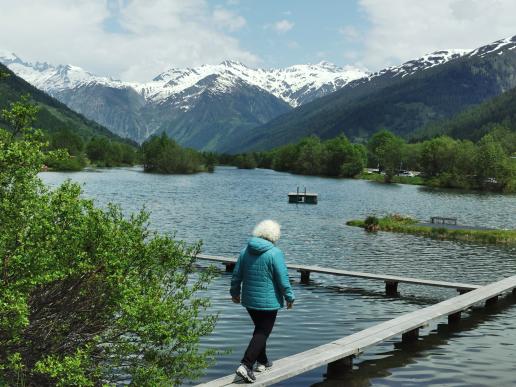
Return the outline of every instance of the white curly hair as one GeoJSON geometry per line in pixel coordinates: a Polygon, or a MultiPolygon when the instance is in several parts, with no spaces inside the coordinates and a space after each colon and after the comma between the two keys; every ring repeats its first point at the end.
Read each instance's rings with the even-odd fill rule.
{"type": "Polygon", "coordinates": [[[280,238],[281,233],[280,230],[281,226],[275,221],[271,220],[264,220],[257,224],[254,229],[252,233],[254,236],[262,238],[267,240],[275,244],[280,238]]]}

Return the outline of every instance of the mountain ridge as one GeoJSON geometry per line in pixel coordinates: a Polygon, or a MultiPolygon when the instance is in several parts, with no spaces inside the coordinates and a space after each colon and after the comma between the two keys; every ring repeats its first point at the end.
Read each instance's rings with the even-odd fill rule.
{"type": "Polygon", "coordinates": [[[190,68],[173,68],[159,74],[152,81],[141,83],[120,81],[112,78],[96,76],[79,67],[71,65],[54,66],[45,62],[27,63],[13,53],[0,53],[0,61],[35,86],[45,91],[78,112],[107,127],[118,135],[141,142],[154,134],[165,132],[182,144],[199,149],[220,151],[226,148],[212,148],[221,141],[213,141],[199,132],[208,131],[221,138],[261,125],[297,106],[334,91],[350,81],[368,74],[358,69],[350,67],[342,68],[326,62],[313,65],[297,65],[282,69],[252,69],[237,61],[225,61],[217,65],[206,65],[190,68]],[[234,107],[224,114],[216,100],[223,95],[227,105],[234,107]],[[214,111],[209,112],[209,104],[204,103],[208,97],[213,99],[214,111]],[[198,101],[203,101],[202,108],[193,109],[198,101]],[[196,111],[198,115],[197,119],[198,125],[193,125],[197,118],[192,116],[196,111]],[[237,101],[244,96],[247,101],[237,101]],[[204,141],[194,141],[195,137],[204,141]]]}
{"type": "MultiPolygon", "coordinates": [[[[8,108],[10,103],[18,101],[21,96],[29,94],[32,101],[38,105],[39,109],[34,126],[40,128],[48,132],[63,130],[69,130],[80,135],[82,138],[87,139],[96,136],[102,136],[122,142],[133,143],[129,140],[126,140],[115,134],[99,124],[70,109],[63,103],[45,93],[18,76],[7,67],[0,63],[0,71],[10,75],[0,82],[0,109],[8,108]]],[[[3,127],[8,127],[7,123],[0,118],[0,122],[3,127]]]]}

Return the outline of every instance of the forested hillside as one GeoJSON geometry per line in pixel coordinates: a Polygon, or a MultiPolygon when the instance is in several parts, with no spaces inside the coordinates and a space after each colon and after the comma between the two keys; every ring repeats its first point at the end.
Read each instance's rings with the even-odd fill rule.
{"type": "Polygon", "coordinates": [[[432,124],[428,126],[418,133],[414,135],[414,139],[421,139],[430,138],[438,135],[445,134],[455,138],[463,139],[478,140],[484,135],[492,129],[496,127],[503,127],[511,131],[516,132],[516,87],[501,95],[472,108],[466,110],[448,120],[432,124]]]}
{"type": "MultiPolygon", "coordinates": [[[[22,95],[30,94],[30,98],[37,104],[40,109],[36,119],[35,126],[41,128],[47,132],[53,132],[66,129],[71,130],[85,139],[100,135],[108,137],[112,139],[123,140],[120,137],[114,134],[104,127],[90,120],[68,108],[67,106],[34,87],[16,75],[6,67],[0,64],[0,72],[10,74],[0,82],[0,109],[8,108],[9,104],[20,99],[22,95]]],[[[0,119],[1,126],[5,126],[8,124],[0,119]]]]}

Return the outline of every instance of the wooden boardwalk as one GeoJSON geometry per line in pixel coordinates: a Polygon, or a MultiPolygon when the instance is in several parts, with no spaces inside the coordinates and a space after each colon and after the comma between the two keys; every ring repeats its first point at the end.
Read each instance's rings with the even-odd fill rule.
{"type": "MultiPolygon", "coordinates": [[[[401,335],[404,342],[418,338],[419,329],[427,325],[434,320],[447,317],[449,324],[457,324],[460,320],[461,312],[477,304],[485,302],[487,306],[496,303],[498,296],[511,290],[516,297],[516,275],[502,280],[479,288],[431,306],[420,309],[374,326],[351,335],[321,346],[275,361],[273,368],[263,373],[257,373],[256,386],[267,386],[322,366],[328,365],[327,377],[331,378],[342,376],[352,365],[353,357],[363,352],[370,347],[394,337],[401,335]]],[[[231,386],[246,384],[234,374],[199,385],[204,387],[231,386]]]]}
{"type": "MultiPolygon", "coordinates": [[[[461,293],[480,288],[480,285],[476,285],[464,283],[452,282],[414,278],[389,275],[384,275],[344,270],[314,266],[291,264],[287,264],[287,268],[301,272],[301,283],[309,283],[310,273],[320,273],[339,276],[345,276],[368,279],[375,280],[379,280],[385,282],[385,287],[387,295],[393,295],[397,294],[398,287],[398,283],[405,283],[438,287],[451,288],[455,289],[461,293]]],[[[233,258],[201,254],[196,256],[200,259],[219,262],[225,265],[227,271],[232,271],[236,262],[237,258],[233,258]]]]}

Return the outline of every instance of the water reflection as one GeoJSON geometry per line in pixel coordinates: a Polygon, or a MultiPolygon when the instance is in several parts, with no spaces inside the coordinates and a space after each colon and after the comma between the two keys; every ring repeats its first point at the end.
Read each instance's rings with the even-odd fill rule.
{"type": "MultiPolygon", "coordinates": [[[[394,342],[392,350],[379,353],[362,360],[361,358],[356,359],[353,369],[345,373],[342,378],[333,380],[328,379],[311,385],[315,387],[364,387],[374,385],[418,385],[422,386],[433,385],[473,385],[479,383],[473,378],[469,378],[467,374],[456,369],[456,363],[462,363],[465,368],[469,366],[467,357],[455,358],[449,368],[443,367],[436,372],[407,371],[409,369],[419,368],[419,361],[440,354],[446,355],[442,347],[456,344],[451,342],[474,333],[472,331],[483,328],[490,323],[496,323],[500,316],[507,313],[512,315],[515,311],[515,297],[510,295],[501,299],[497,305],[486,310],[484,307],[471,309],[458,325],[439,324],[428,333],[422,332],[422,336],[418,340],[408,343],[394,342]],[[400,379],[397,370],[404,370],[404,374],[413,373],[410,383],[404,378],[400,379]]],[[[489,367],[489,375],[484,375],[486,382],[491,378],[492,366],[484,361],[480,366],[489,367]]],[[[471,343],[470,351],[476,351],[490,349],[486,348],[473,347],[474,343],[471,343]]],[[[512,376],[506,379],[509,385],[515,381],[512,376]]]]}

